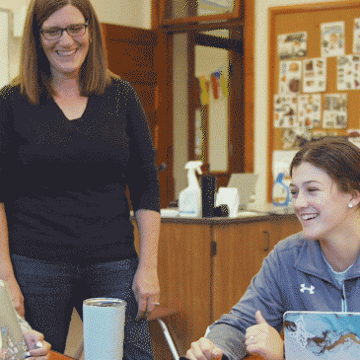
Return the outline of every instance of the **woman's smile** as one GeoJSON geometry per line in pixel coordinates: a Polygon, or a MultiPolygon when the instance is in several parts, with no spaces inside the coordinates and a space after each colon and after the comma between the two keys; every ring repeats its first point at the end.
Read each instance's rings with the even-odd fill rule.
{"type": "MultiPolygon", "coordinates": [[[[53,77],[57,74],[63,75],[70,74],[78,75],[81,67],[85,60],[89,50],[90,39],[89,30],[86,29],[82,35],[78,36],[71,36],[67,31],[63,30],[59,38],[53,40],[49,40],[44,36],[41,37],[42,46],[46,56],[48,59],[53,77]]],[[[41,29],[67,29],[72,26],[78,24],[84,24],[86,21],[82,13],[74,6],[68,5],[53,13],[43,24],[41,29]]]]}
{"type": "Polygon", "coordinates": [[[338,188],[336,184],[325,171],[307,162],[303,162],[298,166],[293,169],[292,182],[290,186],[295,212],[303,227],[304,234],[310,239],[324,239],[331,238],[336,234],[342,231],[344,226],[346,226],[347,218],[349,211],[348,205],[352,195],[341,192],[338,188]]]}

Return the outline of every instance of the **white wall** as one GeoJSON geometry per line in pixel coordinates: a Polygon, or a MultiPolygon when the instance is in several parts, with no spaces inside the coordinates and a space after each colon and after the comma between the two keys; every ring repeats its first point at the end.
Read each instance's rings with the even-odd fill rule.
{"type": "MultiPolygon", "coordinates": [[[[288,6],[304,4],[324,2],[324,0],[255,0],[255,91],[254,122],[255,120],[254,129],[255,134],[254,141],[255,157],[254,172],[260,174],[256,190],[256,203],[260,204],[267,201],[267,180],[268,140],[268,73],[268,40],[269,36],[268,27],[268,9],[271,7],[288,6]]],[[[342,0],[329,0],[333,2],[342,0]]]]}
{"type": "Polygon", "coordinates": [[[151,28],[151,0],[91,0],[92,3],[99,18],[100,22],[140,28],[149,29],[151,28]]]}
{"type": "MultiPolygon", "coordinates": [[[[151,0],[90,0],[101,22],[104,22],[114,24],[150,29],[151,27],[151,0]]],[[[0,7],[11,9],[15,11],[29,4],[29,0],[0,0],[0,7]]]]}

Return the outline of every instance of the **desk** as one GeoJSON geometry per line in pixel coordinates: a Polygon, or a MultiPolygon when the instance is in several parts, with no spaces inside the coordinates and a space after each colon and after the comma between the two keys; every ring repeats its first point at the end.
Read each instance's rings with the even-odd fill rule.
{"type": "MultiPolygon", "coordinates": [[[[197,219],[175,218],[162,218],[159,246],[159,266],[158,271],[161,291],[160,302],[162,306],[178,310],[178,314],[168,317],[166,322],[170,329],[171,334],[180,354],[185,354],[191,343],[204,335],[206,328],[223,314],[229,312],[232,306],[236,304],[247,288],[252,278],[260,269],[262,262],[277,242],[286,237],[301,230],[301,226],[295,215],[291,214],[279,215],[266,215],[260,214],[256,216],[240,218],[201,218],[197,219]]],[[[138,245],[138,234],[136,230],[136,242],[138,245]]]]}
{"type": "Polygon", "coordinates": [[[69,357],[53,351],[51,351],[50,356],[50,360],[73,360],[73,358],[69,357]]]}

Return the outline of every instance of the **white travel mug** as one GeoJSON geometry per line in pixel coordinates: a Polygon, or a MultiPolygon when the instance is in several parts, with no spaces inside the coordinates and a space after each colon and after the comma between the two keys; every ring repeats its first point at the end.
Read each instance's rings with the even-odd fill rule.
{"type": "Polygon", "coordinates": [[[122,360],[123,356],[123,349],[124,331],[125,317],[126,301],[115,298],[92,298],[83,301],[83,316],[84,338],[84,348],[85,360],[122,360]]]}

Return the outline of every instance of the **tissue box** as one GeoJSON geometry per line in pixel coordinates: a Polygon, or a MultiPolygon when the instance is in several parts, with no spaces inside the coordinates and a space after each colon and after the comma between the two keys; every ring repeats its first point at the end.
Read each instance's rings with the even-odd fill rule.
{"type": "Polygon", "coordinates": [[[237,188],[225,187],[220,187],[216,195],[215,200],[215,206],[219,206],[223,204],[227,205],[229,208],[229,217],[236,217],[239,209],[240,202],[240,198],[239,193],[237,188]]]}

